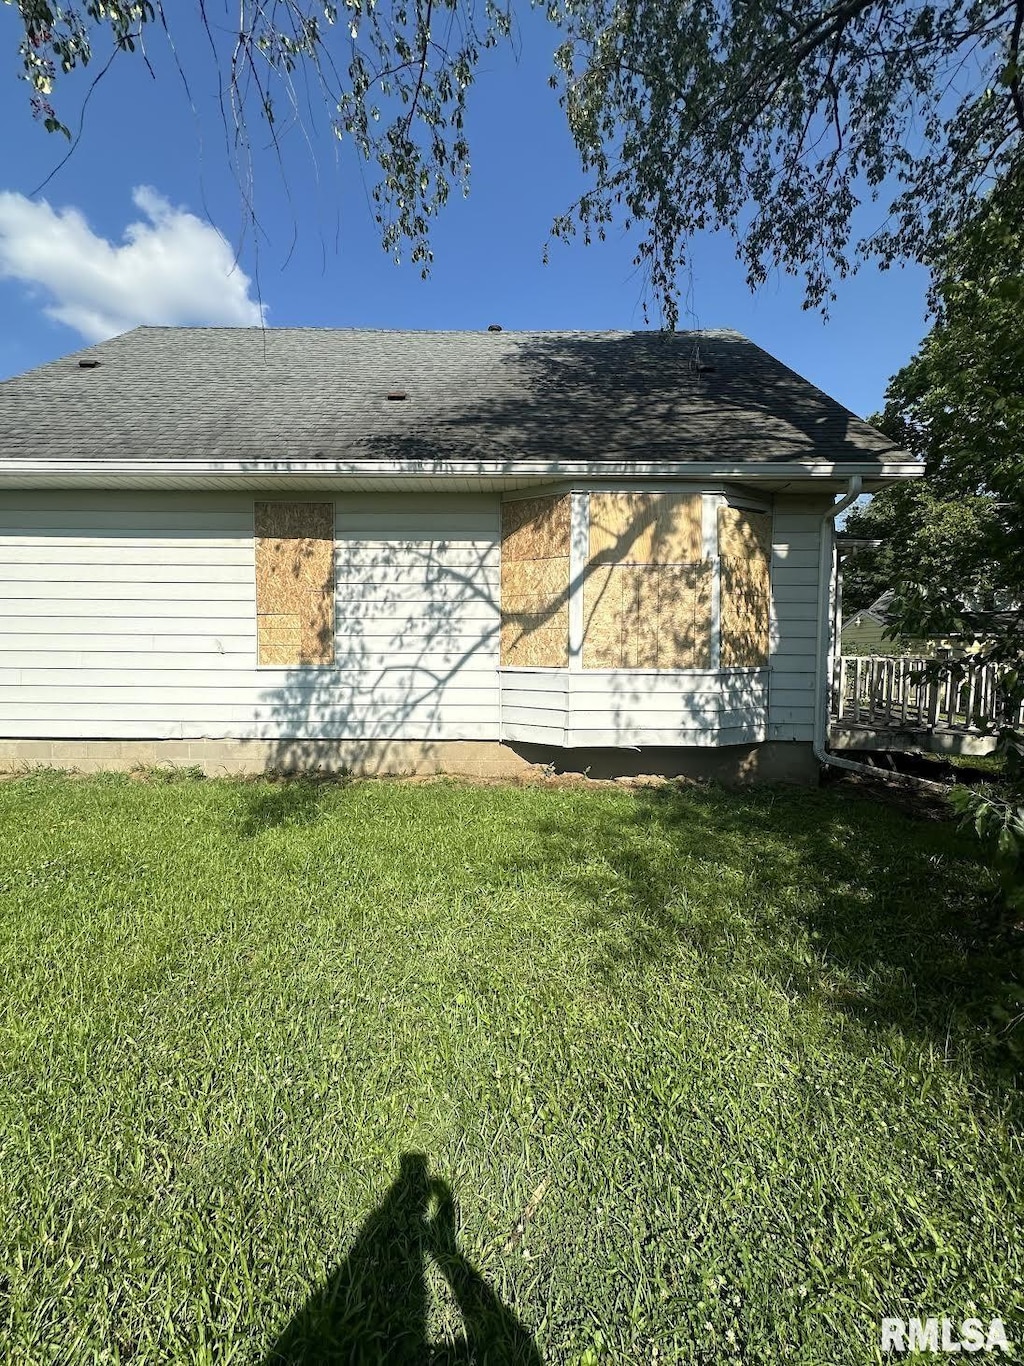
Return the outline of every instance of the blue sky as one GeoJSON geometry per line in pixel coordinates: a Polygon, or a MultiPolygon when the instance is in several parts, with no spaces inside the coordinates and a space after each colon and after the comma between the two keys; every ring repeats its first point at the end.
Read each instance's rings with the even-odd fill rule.
{"type": "MultiPolygon", "coordinates": [[[[637,239],[614,230],[604,244],[552,244],[548,266],[541,261],[552,218],[584,188],[574,149],[548,78],[557,34],[538,12],[528,11],[519,19],[518,56],[507,50],[485,53],[471,97],[468,126],[474,170],[470,198],[453,196],[434,232],[434,268],[425,283],[415,265],[397,265],[382,252],[367,203],[372,175],[328,137],[314,138],[315,164],[298,128],[283,131],[285,179],[271,154],[257,151],[255,189],[261,236],[245,231],[238,188],[229,171],[209,60],[187,24],[177,32],[196,107],[194,116],[160,34],[149,40],[155,81],[137,58],[120,57],[90,95],[82,139],[65,165],[34,195],[68,146],[32,121],[27,84],[16,79],[18,26],[12,9],[0,5],[0,118],[7,133],[0,175],[0,376],[7,377],[140,321],[252,322],[258,317],[257,292],[270,325],[439,328],[633,329],[658,324],[656,310],[644,322],[644,282],[632,264],[637,239]],[[129,225],[141,224],[130,251],[123,250],[129,225]]],[[[880,407],[887,379],[908,360],[926,331],[923,270],[866,268],[841,286],[829,320],[802,310],[800,282],[778,276],[752,296],[727,238],[706,236],[692,243],[692,311],[679,325],[735,327],[863,416],[880,407]]],[[[76,76],[55,91],[59,111],[74,128],[86,83],[76,76]]],[[[882,210],[871,209],[864,223],[871,227],[882,210]]]]}

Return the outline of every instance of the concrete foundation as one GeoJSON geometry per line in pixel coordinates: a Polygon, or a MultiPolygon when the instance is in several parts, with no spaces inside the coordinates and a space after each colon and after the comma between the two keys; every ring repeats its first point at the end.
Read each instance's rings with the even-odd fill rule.
{"type": "Polygon", "coordinates": [[[162,740],[0,739],[0,771],[12,772],[40,765],[83,772],[123,771],[152,766],[198,767],[209,776],[300,772],[384,776],[446,774],[473,778],[520,779],[546,772],[603,779],[649,775],[713,780],[728,784],[771,783],[818,784],[818,765],[809,744],[776,742],[717,748],[651,748],[640,751],[615,749],[571,750],[537,745],[474,741],[293,740],[275,741],[227,739],[162,740]]]}
{"type": "Polygon", "coordinates": [[[639,750],[611,749],[563,749],[516,742],[511,748],[531,763],[549,765],[558,774],[580,774],[596,779],[638,776],[682,777],[714,781],[727,785],[771,784],[775,783],[816,786],[819,780],[819,766],[810,743],[772,741],[759,744],[715,747],[650,747],[639,750]]]}
{"type": "Polygon", "coordinates": [[[209,776],[320,772],[333,775],[384,776],[446,774],[471,777],[512,778],[530,773],[530,765],[507,747],[491,741],[379,741],[203,739],[183,740],[0,740],[0,771],[40,764],[85,772],[129,770],[145,766],[199,767],[209,776]]]}

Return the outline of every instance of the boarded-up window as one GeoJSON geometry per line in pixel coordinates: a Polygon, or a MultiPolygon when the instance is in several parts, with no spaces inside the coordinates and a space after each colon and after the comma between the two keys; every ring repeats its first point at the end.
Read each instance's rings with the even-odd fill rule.
{"type": "Polygon", "coordinates": [[[731,507],[720,507],[718,518],[719,551],[721,566],[720,655],[721,667],[762,666],[768,663],[769,641],[771,525],[771,516],[731,507]]]}
{"type": "Polygon", "coordinates": [[[701,496],[626,492],[590,494],[589,562],[584,586],[583,666],[592,669],[647,668],[673,669],[706,668],[710,666],[711,566],[703,557],[702,506],[701,496]]]}
{"type": "Polygon", "coordinates": [[[506,666],[567,667],[568,655],[569,554],[571,509],[570,496],[531,498],[502,504],[501,543],[501,665],[506,666]]]}
{"type": "Polygon", "coordinates": [[[334,663],[334,507],[332,503],[255,503],[257,630],[259,664],[287,666],[303,664],[325,665],[334,663]]]}
{"type": "Polygon", "coordinates": [[[703,560],[702,500],[699,494],[685,495],[633,492],[591,493],[590,499],[589,553],[591,562],[597,564],[663,564],[694,563],[703,560]]]}

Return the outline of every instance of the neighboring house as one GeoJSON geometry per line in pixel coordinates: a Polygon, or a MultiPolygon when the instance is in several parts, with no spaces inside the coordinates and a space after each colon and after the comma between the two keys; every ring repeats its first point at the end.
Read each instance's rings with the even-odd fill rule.
{"type": "Polygon", "coordinates": [[[841,630],[841,654],[855,656],[886,655],[896,656],[918,656],[933,653],[930,641],[888,635],[888,609],[893,596],[893,590],[885,590],[869,607],[850,614],[843,619],[841,630]]]}
{"type": "Polygon", "coordinates": [[[841,654],[852,656],[886,655],[908,657],[961,657],[973,644],[990,639],[994,629],[1001,629],[1020,618],[1016,610],[988,612],[978,611],[968,614],[962,631],[936,632],[927,636],[917,637],[890,633],[890,608],[895,591],[885,590],[868,608],[845,616],[841,630],[841,654]]]}
{"type": "Polygon", "coordinates": [[[920,471],[883,436],[737,333],[474,333],[142,328],[0,384],[0,758],[94,768],[168,759],[228,770],[305,766],[507,772],[537,759],[571,767],[812,776],[816,709],[826,689],[834,501],[858,476],[865,492],[920,471]]]}

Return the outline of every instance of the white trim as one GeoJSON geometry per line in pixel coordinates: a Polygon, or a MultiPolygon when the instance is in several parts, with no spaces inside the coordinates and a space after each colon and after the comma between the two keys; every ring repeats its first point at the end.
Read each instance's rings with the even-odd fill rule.
{"type": "Polygon", "coordinates": [[[572,492],[571,483],[564,481],[560,482],[547,480],[541,483],[528,485],[509,490],[499,490],[501,504],[519,501],[529,501],[539,497],[554,498],[572,492]]]}
{"type": "MultiPolygon", "coordinates": [[[[690,679],[697,677],[718,678],[769,672],[769,665],[752,666],[729,666],[717,669],[656,669],[646,668],[592,669],[580,670],[578,676],[583,679],[616,676],[667,678],[676,677],[690,679]]],[[[552,666],[500,666],[498,672],[502,674],[527,674],[540,673],[568,675],[569,669],[552,666]]]]}
{"type": "Polygon", "coordinates": [[[589,531],[590,495],[586,492],[575,492],[570,495],[571,505],[568,622],[568,668],[572,673],[582,671],[582,661],[585,626],[583,589],[589,558],[589,531]]]}
{"type": "Polygon", "coordinates": [[[704,558],[710,562],[712,575],[711,586],[709,637],[709,656],[711,669],[716,672],[720,670],[721,652],[721,567],[718,546],[718,520],[720,507],[728,503],[723,495],[705,495],[702,501],[702,522],[704,558]]]}
{"type": "Polygon", "coordinates": [[[755,482],[847,480],[855,475],[872,479],[918,478],[925,472],[920,462],[901,460],[830,462],[808,460],[755,462],[735,464],[684,460],[597,462],[554,460],[549,462],[477,460],[437,461],[368,461],[322,460],[268,461],[209,460],[55,461],[0,459],[0,486],[19,487],[19,481],[28,478],[32,487],[58,481],[64,486],[105,486],[110,479],[139,478],[149,485],[162,478],[200,480],[208,478],[226,479],[243,487],[258,487],[262,478],[312,480],[322,485],[362,477],[389,481],[395,479],[531,478],[541,481],[581,478],[604,480],[655,478],[755,482]]]}
{"type": "Polygon", "coordinates": [[[720,494],[729,504],[766,510],[770,507],[771,493],[752,492],[731,482],[718,479],[697,479],[692,477],[675,479],[619,478],[550,481],[502,492],[501,502],[510,502],[527,500],[541,496],[558,496],[565,493],[638,492],[653,494],[720,494]],[[538,496],[538,489],[544,492],[538,496]]]}

